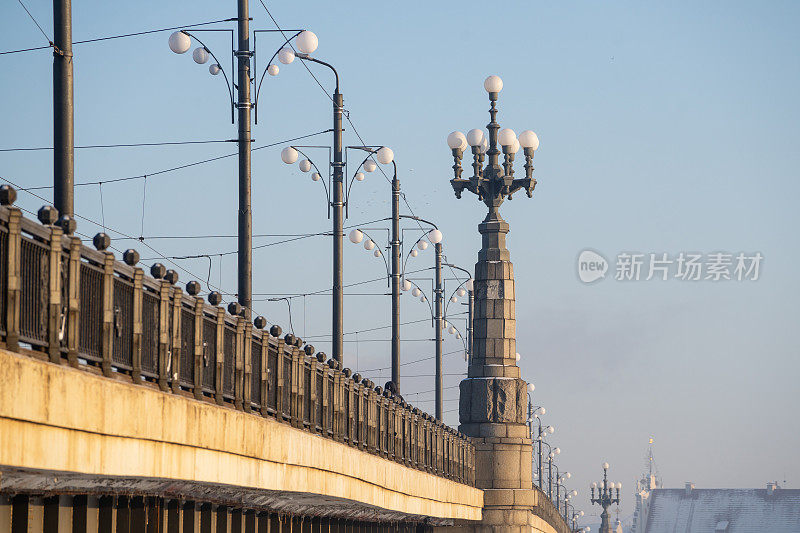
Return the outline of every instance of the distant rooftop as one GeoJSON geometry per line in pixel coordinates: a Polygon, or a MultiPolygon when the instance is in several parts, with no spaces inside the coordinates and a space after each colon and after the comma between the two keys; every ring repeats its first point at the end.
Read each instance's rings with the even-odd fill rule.
{"type": "Polygon", "coordinates": [[[689,483],[685,489],[654,489],[650,495],[650,506],[647,518],[646,533],[750,533],[758,532],[781,533],[800,533],[800,489],[782,489],[771,483],[764,489],[696,489],[689,483]]]}

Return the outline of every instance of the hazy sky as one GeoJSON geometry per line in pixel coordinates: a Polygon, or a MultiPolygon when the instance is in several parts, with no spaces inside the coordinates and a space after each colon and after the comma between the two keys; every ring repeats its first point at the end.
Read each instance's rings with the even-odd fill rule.
{"type": "MultiPolygon", "coordinates": [[[[578,507],[590,512],[587,487],[606,459],[625,488],[623,514],[632,512],[634,481],[642,470],[649,436],[654,435],[657,463],[667,486],[760,487],[774,479],[796,488],[800,482],[800,417],[798,305],[798,132],[800,81],[799,5],[792,2],[677,2],[645,5],[639,2],[508,2],[490,11],[485,2],[307,2],[267,3],[283,28],[309,28],[319,35],[318,57],[332,62],[340,72],[346,108],[365,142],[393,147],[404,192],[416,215],[435,220],[444,231],[447,259],[471,270],[480,243],[476,228],[486,209],[471,195],[456,201],[449,185],[452,160],[444,139],[451,130],[483,127],[488,121],[484,77],[498,73],[506,83],[500,97],[500,123],[517,131],[533,128],[541,139],[535,174],[539,181],[533,200],[521,196],[501,209],[512,228],[510,243],[517,281],[518,348],[524,377],[536,384],[535,398],[557,429],[551,440],[563,450],[558,464],[574,474],[568,485],[579,490],[578,507]],[[620,253],[760,253],[764,256],[758,281],[614,281],[613,260],[620,253]],[[607,279],[586,286],[577,278],[576,257],[587,247],[613,261],[607,279]]],[[[75,46],[76,145],[226,139],[235,137],[223,79],[166,48],[168,33],[75,46]]],[[[236,230],[236,160],[231,158],[149,178],[142,222],[143,179],[103,186],[77,188],[76,212],[131,235],[233,235],[236,230]]],[[[279,161],[279,147],[253,153],[254,232],[286,235],[329,229],[321,184],[279,161]]],[[[43,51],[2,56],[0,149],[51,145],[51,54],[43,51]]],[[[263,83],[255,147],[330,128],[330,101],[298,61],[263,83]]],[[[235,2],[142,2],[79,2],[73,8],[75,40],[235,17],[235,2]]],[[[254,254],[256,298],[323,290],[330,285],[330,240],[318,237],[258,249],[254,254]]],[[[77,150],[77,182],[140,175],[235,151],[232,143],[169,147],[77,150]]],[[[388,286],[380,282],[347,288],[345,330],[351,332],[389,325],[388,286]]],[[[382,382],[388,379],[389,328],[347,336],[346,365],[382,382]]],[[[330,301],[326,295],[292,299],[292,324],[296,333],[329,351],[330,301]]],[[[52,182],[50,152],[0,152],[0,177],[28,187],[52,182]]],[[[424,321],[403,327],[403,361],[431,357],[434,348],[426,304],[404,296],[402,321],[424,321]]],[[[353,187],[348,225],[389,216],[389,186],[379,173],[353,187]]],[[[0,5],[0,51],[47,44],[16,1],[0,5]]],[[[405,398],[432,411],[432,360],[403,366],[405,398]]],[[[235,239],[147,240],[160,254],[181,255],[235,250],[235,239]]],[[[447,336],[446,421],[457,424],[457,384],[465,367],[460,341],[447,336]]],[[[382,276],[383,265],[364,250],[347,243],[345,284],[382,276]]],[[[211,281],[235,291],[235,255],[212,259],[211,281]]],[[[257,301],[256,310],[290,330],[286,302],[257,301]]],[[[280,43],[275,34],[259,34],[259,71],[280,43]]],[[[51,2],[26,2],[49,35],[52,31],[51,2]]],[[[229,68],[228,37],[217,32],[205,41],[229,68]]],[[[258,0],[250,2],[254,28],[274,29],[258,0]]],[[[208,260],[180,261],[206,284],[208,260]]],[[[410,270],[432,266],[431,248],[408,262],[410,270]]],[[[138,247],[150,265],[158,254],[129,241],[118,241],[116,248],[138,247]]],[[[21,192],[19,205],[33,211],[44,202],[21,192]]],[[[333,89],[329,71],[312,67],[327,90],[333,89]]],[[[92,236],[99,228],[81,220],[78,230],[92,236]]],[[[330,144],[328,135],[310,139],[305,144],[330,144]]],[[[348,124],[345,143],[359,144],[348,124]]],[[[260,237],[256,245],[282,240],[260,237]]]]}

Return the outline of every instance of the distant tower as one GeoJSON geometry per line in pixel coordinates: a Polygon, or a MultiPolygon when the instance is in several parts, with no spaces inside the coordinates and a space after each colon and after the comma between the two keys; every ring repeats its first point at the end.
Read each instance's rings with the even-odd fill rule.
{"type": "Polygon", "coordinates": [[[650,496],[652,491],[663,487],[662,480],[655,463],[653,451],[654,438],[650,436],[648,451],[645,458],[645,469],[641,478],[637,481],[636,506],[634,513],[631,533],[644,533],[647,522],[647,517],[649,512],[650,496]]]}

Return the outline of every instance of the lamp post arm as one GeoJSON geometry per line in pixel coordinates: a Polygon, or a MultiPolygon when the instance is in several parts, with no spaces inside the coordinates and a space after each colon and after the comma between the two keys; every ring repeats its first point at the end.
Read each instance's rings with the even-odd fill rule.
{"type": "Polygon", "coordinates": [[[303,60],[308,61],[314,62],[325,66],[332,70],[335,76],[335,93],[339,93],[339,77],[338,73],[334,67],[330,64],[324,61],[312,57],[308,54],[302,53],[295,53],[296,57],[303,60]]]}
{"type": "MultiPolygon", "coordinates": [[[[359,171],[367,160],[374,155],[374,152],[370,152],[362,161],[358,166],[355,172],[351,178],[345,192],[345,209],[349,211],[349,200],[350,192],[355,180],[355,178],[359,171]]],[[[395,167],[395,177],[396,175],[396,165],[395,167]]],[[[390,220],[390,218],[387,218],[383,220],[390,220]]]]}
{"type": "MultiPolygon", "coordinates": [[[[325,179],[321,179],[324,189],[326,197],[327,203],[328,217],[330,220],[331,212],[331,203],[332,201],[329,188],[325,182],[325,179]]],[[[311,163],[313,167],[320,176],[322,175],[320,170],[311,158],[304,152],[296,146],[291,146],[301,154],[311,163]]]]}
{"type": "MultiPolygon", "coordinates": [[[[390,272],[388,263],[385,257],[383,256],[386,254],[381,253],[380,256],[382,259],[384,263],[387,276],[390,276],[390,272]]],[[[376,242],[364,229],[358,228],[365,236],[373,242],[376,242]]],[[[376,245],[377,247],[377,242],[376,245]]]]}
{"type": "Polygon", "coordinates": [[[233,108],[235,102],[232,90],[232,86],[222,65],[211,49],[207,46],[195,35],[186,30],[181,30],[181,33],[183,33],[191,38],[195,39],[213,58],[223,74],[229,94],[230,101],[233,108]]]}
{"type": "Polygon", "coordinates": [[[400,215],[400,218],[409,219],[428,224],[434,228],[435,229],[439,229],[437,225],[436,224],[432,222],[417,216],[411,215],[400,215]]]}
{"type": "Polygon", "coordinates": [[[305,30],[298,30],[295,34],[290,37],[286,38],[283,44],[274,52],[269,61],[267,68],[264,69],[258,83],[256,87],[256,91],[254,101],[254,106],[256,110],[256,124],[257,122],[257,110],[258,98],[260,93],[260,89],[264,79],[269,67],[277,55],[284,46],[305,30]]]}
{"type": "Polygon", "coordinates": [[[458,270],[463,272],[469,276],[469,277],[473,276],[471,272],[463,268],[458,266],[451,263],[444,263],[443,267],[444,266],[458,270]]]}

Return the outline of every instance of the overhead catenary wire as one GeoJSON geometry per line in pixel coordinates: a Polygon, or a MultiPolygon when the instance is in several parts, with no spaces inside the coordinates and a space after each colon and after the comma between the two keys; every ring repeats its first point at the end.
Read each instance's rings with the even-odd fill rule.
{"type": "MultiPolygon", "coordinates": [[[[427,357],[405,362],[400,364],[400,366],[405,366],[433,359],[436,357],[434,356],[427,357]]],[[[385,370],[390,370],[392,367],[382,367],[378,368],[363,370],[363,372],[373,372],[385,370]]],[[[443,353],[442,355],[444,356],[463,353],[463,349],[443,353]]]]}
{"type": "MultiPolygon", "coordinates": [[[[206,159],[160,170],[126,177],[76,183],[75,186],[86,186],[121,182],[139,179],[144,179],[168,173],[227,158],[237,156],[238,152],[206,159]]],[[[255,151],[288,143],[329,132],[330,129],[317,132],[272,143],[253,148],[251,151],[255,151]]],[[[52,185],[48,186],[40,186],[21,188],[19,190],[29,191],[53,189],[52,185]]]]}
{"type": "MultiPolygon", "coordinates": [[[[374,331],[377,331],[383,329],[388,329],[392,327],[390,323],[389,325],[379,326],[349,332],[345,332],[344,335],[352,335],[374,331]]],[[[401,326],[422,323],[430,321],[430,318],[425,318],[423,319],[413,320],[400,323],[401,326]]],[[[320,335],[305,336],[308,339],[316,339],[320,338],[331,337],[331,334],[324,334],[320,335]]],[[[466,312],[462,312],[452,316],[456,316],[466,314],[466,312]]]]}
{"type": "Polygon", "coordinates": [[[42,27],[34,17],[22,1],[23,0],[18,0],[18,2],[22,7],[33,22],[42,34],[49,44],[48,46],[43,48],[49,48],[50,46],[54,46],[52,39],[48,36],[42,27]]]}
{"type": "MultiPolygon", "coordinates": [[[[77,213],[75,213],[74,217],[88,222],[104,229],[126,237],[132,240],[138,240],[138,239],[113,228],[108,227],[101,223],[77,213]]],[[[24,191],[33,196],[43,201],[47,202],[47,199],[29,190],[22,188],[16,183],[6,177],[1,178],[16,188],[17,190],[24,191]]],[[[171,263],[179,270],[196,279],[202,279],[202,277],[181,266],[175,262],[171,263]]],[[[156,254],[160,254],[160,252],[145,242],[141,243],[156,254]]],[[[210,288],[217,289],[224,295],[233,295],[230,293],[222,292],[221,288],[208,285],[210,288]]],[[[162,256],[163,260],[167,258],[162,256]]]]}
{"type": "MultiPolygon", "coordinates": [[[[237,142],[236,140],[226,139],[220,140],[204,140],[182,141],[149,142],[133,143],[100,144],[90,145],[81,145],[72,147],[76,149],[122,148],[137,147],[164,146],[171,146],[188,145],[205,144],[224,143],[237,142]]],[[[0,148],[0,152],[33,151],[53,150],[55,148],[49,147],[28,147],[0,148]]]]}
{"type": "MultiPolygon", "coordinates": [[[[136,32],[81,40],[73,41],[72,45],[80,44],[84,44],[116,39],[151,34],[160,32],[177,30],[215,24],[223,22],[229,22],[237,19],[223,19],[193,24],[136,32]]],[[[49,48],[54,45],[46,35],[45,36],[50,43],[46,46],[32,47],[28,48],[4,51],[0,52],[0,55],[3,55],[40,50],[49,48]]],[[[45,32],[40,28],[43,34],[45,32]]],[[[34,18],[34,22],[38,25],[34,18]]]]}

